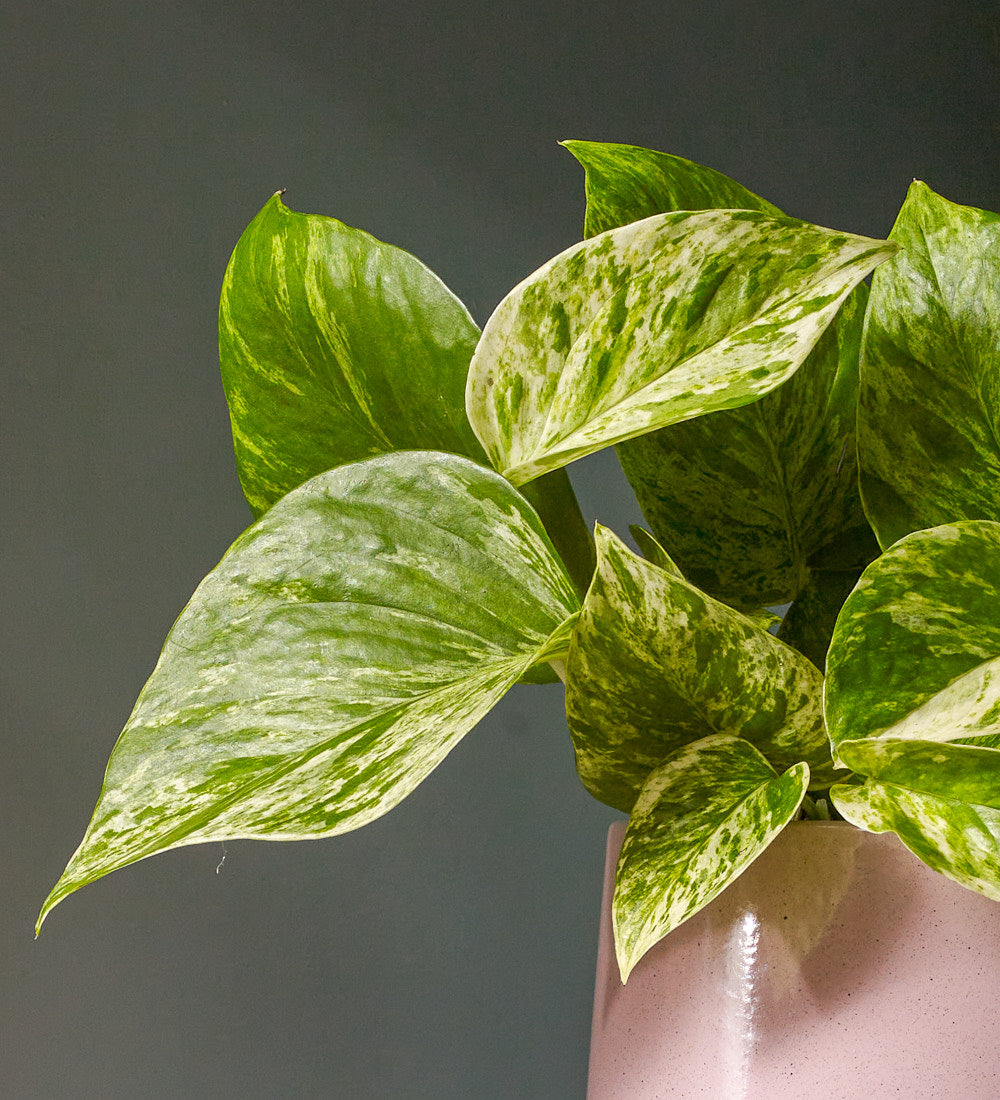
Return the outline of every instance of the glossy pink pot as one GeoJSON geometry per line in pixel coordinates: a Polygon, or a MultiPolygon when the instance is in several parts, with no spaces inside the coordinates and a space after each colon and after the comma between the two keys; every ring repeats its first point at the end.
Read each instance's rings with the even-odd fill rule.
{"type": "Polygon", "coordinates": [[[1000,906],[927,869],[893,835],[864,833],[844,823],[794,822],[721,896],[650,950],[622,987],[614,955],[611,927],[613,877],[625,824],[613,825],[609,833],[591,1045],[588,1100],[652,1100],[667,1097],[772,1100],[813,1096],[841,1100],[905,1097],[911,1100],[1000,1098],[1000,906]]]}

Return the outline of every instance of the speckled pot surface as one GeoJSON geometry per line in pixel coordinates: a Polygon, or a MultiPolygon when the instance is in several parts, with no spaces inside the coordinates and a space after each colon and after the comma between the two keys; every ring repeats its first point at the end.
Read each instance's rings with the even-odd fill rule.
{"type": "Polygon", "coordinates": [[[615,865],[624,834],[624,822],[609,831],[591,1046],[588,1100],[651,1100],[665,1097],[776,1100],[814,1096],[840,1100],[904,1097],[914,1100],[1000,1098],[1000,903],[992,902],[929,870],[889,834],[867,834],[841,822],[791,824],[745,873],[707,907],[659,943],[639,963],[623,988],[613,952],[610,909],[615,865]]]}

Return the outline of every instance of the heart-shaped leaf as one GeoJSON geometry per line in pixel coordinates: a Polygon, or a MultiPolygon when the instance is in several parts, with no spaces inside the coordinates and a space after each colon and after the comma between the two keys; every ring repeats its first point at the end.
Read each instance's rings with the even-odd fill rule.
{"type": "Polygon", "coordinates": [[[801,762],[779,776],[761,753],[743,739],[715,734],[680,749],[649,774],[632,812],[617,868],[613,907],[615,945],[623,983],[646,950],[705,906],[753,862],[796,814],[809,782],[809,767],[801,762]]]}
{"type": "MultiPolygon", "coordinates": [[[[804,595],[806,604],[792,615],[782,635],[792,644],[802,643],[820,669],[839,605],[827,607],[832,594],[843,598],[878,549],[863,512],[858,489],[854,431],[861,335],[868,291],[859,283],[795,376],[756,403],[676,424],[618,445],[619,458],[646,518],[658,538],[667,544],[690,580],[721,600],[743,608],[787,602],[804,595]],[[826,550],[835,540],[842,542],[854,532],[856,555],[835,567],[850,572],[827,578],[826,550]]],[[[780,216],[780,210],[724,175],[684,159],[638,147],[586,142],[565,142],[586,170],[587,235],[671,210],[747,208],[780,216]]]]}
{"type": "Polygon", "coordinates": [[[865,335],[858,424],[861,489],[868,516],[884,548],[909,532],[963,519],[1000,520],[1000,296],[1000,215],[947,202],[923,183],[913,183],[890,236],[903,250],[874,276],[865,335]]]}
{"type": "Polygon", "coordinates": [[[722,173],[683,158],[632,145],[571,140],[562,143],[584,168],[586,201],[585,236],[590,237],[612,228],[672,210],[749,209],[780,216],[780,210],[722,173]]]}
{"type": "Polygon", "coordinates": [[[822,715],[822,677],[813,664],[741,613],[711,598],[678,576],[634,554],[607,529],[597,527],[598,567],[571,641],[567,672],[567,715],[581,779],[595,798],[629,812],[649,774],[664,758],[685,745],[714,733],[743,737],[754,744],[779,769],[804,759],[811,765],[815,787],[828,786],[834,777],[822,715]]]}
{"type": "MultiPolygon", "coordinates": [[[[275,194],[243,233],[230,260],[222,289],[219,320],[220,358],[241,484],[255,517],[309,477],[339,465],[398,450],[430,449],[461,454],[485,464],[487,458],[465,415],[465,390],[469,364],[480,333],[465,307],[430,270],[408,253],[329,217],[293,212],[275,194]]],[[[582,594],[593,572],[593,546],[566,473],[557,472],[526,491],[582,594]]]]}
{"type": "Polygon", "coordinates": [[[970,520],[913,533],[903,538],[867,568],[841,610],[828,654],[824,714],[836,757],[862,765],[861,748],[849,744],[873,739],[945,741],[987,737],[1000,732],[1000,622],[995,611],[1000,604],[1000,523],[970,520]]]}
{"type": "Polygon", "coordinates": [[[397,450],[431,449],[462,454],[485,464],[485,455],[466,418],[464,398],[468,366],[480,333],[465,307],[430,270],[410,254],[330,218],[291,211],[275,194],[244,231],[229,262],[222,289],[219,318],[220,358],[241,483],[256,517],[308,478],[339,465],[397,450]]]}
{"type": "Polygon", "coordinates": [[[749,404],[793,375],[856,283],[892,251],[889,245],[751,211],[704,211],[663,214],[610,231],[567,249],[518,286],[500,304],[486,326],[470,367],[467,400],[468,416],[495,466],[517,485],[606,446],[712,411],[749,404]]]}
{"type": "Polygon", "coordinates": [[[139,859],[183,844],[239,837],[285,840],[325,836],[356,828],[386,812],[426,777],[521,675],[542,659],[564,659],[578,598],[534,511],[504,479],[464,458],[429,452],[403,452],[340,467],[310,480],[276,504],[240,538],[199,587],[172,630],[111,758],[100,800],[83,842],[47,901],[39,920],[72,890],[139,859]]]}

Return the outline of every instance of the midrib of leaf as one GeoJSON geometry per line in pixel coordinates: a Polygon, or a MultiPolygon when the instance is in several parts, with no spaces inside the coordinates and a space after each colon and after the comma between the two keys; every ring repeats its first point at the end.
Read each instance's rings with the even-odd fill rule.
{"type": "Polygon", "coordinates": [[[952,308],[952,303],[944,293],[922,218],[918,227],[925,249],[934,285],[940,301],[946,305],[945,313],[953,344],[958,352],[962,367],[979,406],[983,418],[988,426],[995,450],[1000,456],[1000,438],[991,413],[988,409],[981,393],[981,381],[977,379],[968,359],[963,342],[959,340],[952,308]]]}

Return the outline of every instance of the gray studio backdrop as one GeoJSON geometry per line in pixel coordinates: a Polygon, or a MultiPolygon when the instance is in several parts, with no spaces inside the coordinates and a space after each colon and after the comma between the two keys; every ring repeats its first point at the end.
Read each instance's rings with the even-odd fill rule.
{"type": "MultiPolygon", "coordinates": [[[[868,3],[458,3],[67,3],[9,0],[0,13],[2,428],[3,536],[2,783],[3,867],[0,1096],[13,1098],[376,1097],[561,1099],[583,1096],[604,837],[612,812],[590,800],[575,777],[558,687],[518,689],[393,813],[367,829],[323,842],[195,847],[152,859],[84,890],[55,911],[37,943],[31,931],[37,908],[80,837],[98,791],[107,756],[171,623],[198,581],[250,519],[237,484],[215,352],[215,308],[227,256],[244,225],[279,186],[294,209],[331,214],[411,250],[437,271],[483,322],[507,288],[581,234],[583,173],[555,141],[568,136],[634,142],[682,154],[730,173],[795,216],[876,236],[886,233],[914,175],[956,201],[1000,208],[996,4],[914,2],[900,26],[888,6],[868,3]]],[[[638,515],[609,455],[573,471],[585,509],[622,532],[638,515]]]]}

